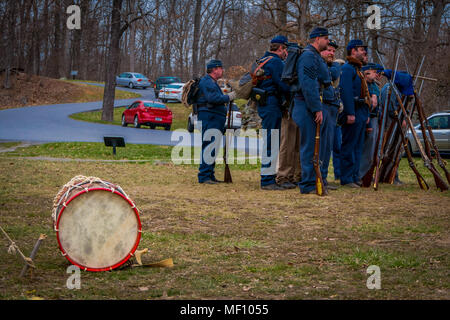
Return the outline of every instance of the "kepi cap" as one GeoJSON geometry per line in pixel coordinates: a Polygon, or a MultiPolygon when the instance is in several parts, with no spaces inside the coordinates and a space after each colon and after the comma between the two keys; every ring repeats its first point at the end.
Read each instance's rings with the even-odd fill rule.
{"type": "Polygon", "coordinates": [[[212,69],[218,67],[223,67],[222,61],[221,60],[217,60],[213,59],[209,61],[206,66],[207,69],[212,69]]]}
{"type": "Polygon", "coordinates": [[[350,40],[347,46],[347,51],[349,51],[354,48],[361,47],[363,47],[367,49],[367,45],[364,44],[362,40],[356,39],[352,40],[350,40]]]}
{"type": "Polygon", "coordinates": [[[336,42],[336,41],[330,39],[329,42],[329,44],[327,45],[332,46],[337,49],[339,47],[337,43],[336,42]]]}
{"type": "Polygon", "coordinates": [[[309,40],[310,39],[318,37],[327,36],[329,35],[328,29],[323,27],[315,27],[311,32],[309,36],[309,40]]]}
{"type": "Polygon", "coordinates": [[[277,43],[282,44],[287,46],[288,42],[288,41],[287,37],[286,37],[282,35],[278,35],[276,36],[272,39],[270,43],[277,43]]]}

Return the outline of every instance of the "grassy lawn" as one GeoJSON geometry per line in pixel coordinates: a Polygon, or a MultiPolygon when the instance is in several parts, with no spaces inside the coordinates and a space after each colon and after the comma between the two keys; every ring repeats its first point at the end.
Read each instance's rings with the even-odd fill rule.
{"type": "MultiPolygon", "coordinates": [[[[171,147],[132,145],[118,151],[117,159],[152,159],[161,161],[135,163],[31,160],[23,157],[47,156],[56,158],[91,159],[112,159],[110,148],[102,148],[101,144],[72,143],[68,144],[49,144],[20,148],[13,152],[0,154],[0,224],[27,256],[40,233],[47,234],[35,260],[37,268],[30,277],[18,278],[23,265],[18,255],[8,255],[6,238],[2,237],[3,248],[0,252],[0,299],[29,299],[36,297],[47,299],[339,299],[449,299],[450,194],[436,191],[431,175],[427,173],[420,159],[415,158],[418,168],[432,188],[428,192],[421,191],[406,161],[401,160],[400,177],[406,184],[402,186],[381,185],[377,193],[371,189],[340,189],[321,199],[315,195],[302,195],[296,190],[270,192],[259,190],[259,165],[230,165],[234,184],[202,185],[197,184],[197,165],[175,165],[170,162],[171,147]],[[78,174],[98,177],[120,185],[139,207],[143,231],[139,249],[149,247],[150,253],[143,256],[144,263],[170,258],[174,260],[174,268],[125,269],[99,273],[81,272],[81,290],[70,290],[66,288],[68,262],[60,253],[52,225],[51,214],[53,199],[63,185],[78,174]],[[378,265],[381,271],[381,290],[367,290],[366,283],[369,276],[366,272],[369,265],[378,265]]],[[[217,178],[223,178],[223,166],[217,166],[217,178]]]]}

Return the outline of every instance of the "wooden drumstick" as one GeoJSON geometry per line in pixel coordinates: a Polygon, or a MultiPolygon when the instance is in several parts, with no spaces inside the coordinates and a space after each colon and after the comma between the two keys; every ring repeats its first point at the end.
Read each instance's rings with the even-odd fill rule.
{"type": "Polygon", "coordinates": [[[142,261],[141,258],[143,254],[148,252],[148,248],[146,248],[142,250],[136,250],[135,254],[134,254],[136,258],[137,263],[140,265],[142,265],[142,261]]]}
{"type": "MultiPolygon", "coordinates": [[[[32,262],[35,257],[42,241],[43,240],[48,236],[44,234],[41,234],[38,239],[33,248],[29,258],[32,262]]],[[[26,263],[21,272],[20,277],[23,277],[28,269],[29,265],[27,264],[26,263]]]]}

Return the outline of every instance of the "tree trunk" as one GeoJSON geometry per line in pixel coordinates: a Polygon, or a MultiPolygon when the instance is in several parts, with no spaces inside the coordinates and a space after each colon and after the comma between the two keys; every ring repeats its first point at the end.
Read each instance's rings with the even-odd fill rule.
{"type": "Polygon", "coordinates": [[[129,54],[129,60],[130,72],[135,72],[135,63],[136,57],[135,53],[136,49],[136,43],[135,45],[136,39],[136,26],[134,26],[130,28],[130,32],[129,47],[128,46],[129,54]]]}
{"type": "Polygon", "coordinates": [[[226,8],[226,0],[222,0],[222,6],[220,19],[219,36],[218,43],[215,55],[216,59],[218,59],[220,58],[221,46],[222,40],[223,30],[226,8]]]}
{"type": "Polygon", "coordinates": [[[108,48],[108,55],[105,73],[106,73],[102,114],[102,120],[107,121],[113,121],[115,93],[115,76],[116,76],[119,63],[120,48],[121,28],[121,18],[122,0],[113,0],[113,5],[111,17],[110,42],[108,48]]]}
{"type": "Polygon", "coordinates": [[[288,36],[287,28],[287,4],[288,0],[277,0],[277,8],[278,6],[277,15],[277,25],[280,30],[278,33],[285,36],[288,36]]]}
{"type": "Polygon", "coordinates": [[[202,0],[196,0],[196,3],[194,19],[194,25],[193,46],[192,50],[193,68],[193,78],[195,78],[199,76],[199,51],[198,53],[199,47],[200,32],[201,22],[201,14],[202,0]]]}
{"type": "Polygon", "coordinates": [[[6,66],[5,70],[4,89],[10,89],[11,87],[10,74],[10,70],[14,62],[14,56],[15,36],[16,32],[15,28],[16,22],[16,15],[17,13],[16,8],[17,2],[14,0],[9,0],[7,3],[7,22],[8,20],[7,26],[9,34],[9,42],[8,46],[9,50],[7,50],[6,55],[6,66]]]}
{"type": "Polygon", "coordinates": [[[433,10],[431,14],[429,27],[427,36],[426,45],[427,52],[430,54],[435,50],[438,42],[439,36],[439,31],[446,1],[444,0],[433,0],[433,10]]]}
{"type": "Polygon", "coordinates": [[[54,44],[51,55],[53,68],[52,69],[52,76],[55,78],[60,78],[60,74],[61,58],[62,54],[61,49],[62,45],[61,44],[62,37],[61,36],[61,0],[55,0],[54,15],[54,44]]]}

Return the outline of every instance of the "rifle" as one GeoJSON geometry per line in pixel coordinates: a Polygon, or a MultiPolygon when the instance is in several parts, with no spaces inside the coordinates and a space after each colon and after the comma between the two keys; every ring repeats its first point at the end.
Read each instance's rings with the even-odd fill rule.
{"type": "MultiPolygon", "coordinates": [[[[385,175],[383,181],[388,183],[393,184],[395,177],[401,158],[403,146],[403,142],[400,133],[398,133],[398,141],[394,147],[392,153],[393,157],[390,162],[386,165],[385,175]]],[[[399,118],[398,122],[394,118],[397,129],[403,133],[403,129],[401,125],[404,118],[399,118]]],[[[406,110],[408,111],[408,107],[409,100],[405,96],[404,105],[406,110]]],[[[414,104],[412,108],[408,115],[412,115],[414,111],[414,104]]],[[[395,116],[398,116],[400,108],[394,112],[395,116]]]]}
{"type": "MultiPolygon", "coordinates": [[[[403,144],[399,136],[399,140],[395,147],[393,152],[394,156],[391,162],[387,164],[387,167],[390,167],[389,170],[387,168],[385,178],[382,180],[390,184],[392,184],[395,178],[396,173],[401,159],[401,152],[403,144]]],[[[413,77],[417,76],[421,71],[425,58],[423,55],[420,65],[416,65],[413,75],[413,77]]],[[[403,49],[403,54],[404,62],[408,73],[409,73],[409,69],[405,54],[403,49]]],[[[404,104],[406,110],[408,110],[408,100],[406,96],[403,104],[404,104]]],[[[411,116],[413,115],[415,107],[415,103],[412,105],[412,109],[409,114],[411,116]]],[[[414,88],[416,84],[418,79],[418,78],[416,77],[414,81],[414,88]]],[[[401,123],[403,121],[400,121],[400,125],[401,123]]]]}
{"type": "Polygon", "coordinates": [[[385,139],[384,133],[385,129],[385,125],[387,116],[387,108],[388,102],[390,98],[390,89],[388,93],[388,98],[385,102],[385,105],[382,111],[381,122],[381,126],[380,124],[377,136],[376,144],[376,149],[374,152],[374,156],[371,167],[362,179],[362,187],[368,187],[372,184],[372,179],[374,179],[374,169],[376,176],[379,167],[378,162],[381,156],[380,152],[382,148],[380,145],[385,139]]]}
{"type": "MultiPolygon", "coordinates": [[[[388,143],[384,145],[382,151],[383,153],[381,158],[382,162],[380,161],[379,175],[377,183],[380,181],[392,183],[400,160],[400,151],[402,145],[400,137],[398,131],[398,125],[396,121],[392,121],[391,125],[388,132],[387,137],[389,137],[388,143]]],[[[395,67],[392,83],[395,83],[395,80],[397,71],[398,61],[400,54],[399,53],[395,67]]],[[[424,60],[424,56],[419,66],[418,64],[416,67],[415,73],[418,69],[420,73],[424,60]]],[[[397,110],[399,119],[403,116],[403,112],[399,106],[397,110]]],[[[382,60],[378,52],[377,53],[380,62],[382,63],[382,60]]],[[[390,86],[390,90],[394,90],[394,86],[390,86]]],[[[405,103],[407,101],[405,96],[405,103]]],[[[389,98],[389,104],[391,101],[389,98]]]]}
{"type": "MultiPolygon", "coordinates": [[[[407,155],[409,165],[415,174],[418,181],[419,185],[422,190],[427,190],[430,188],[429,187],[426,182],[417,169],[414,163],[412,155],[410,150],[408,147],[408,142],[406,138],[402,128],[401,121],[398,116],[398,112],[396,110],[395,112],[395,120],[396,120],[399,127],[399,129],[401,140],[403,144],[404,149],[407,155]]],[[[395,176],[395,172],[394,168],[391,175],[395,176]]],[[[407,115],[406,113],[405,111],[405,115],[407,115]]],[[[398,162],[397,165],[398,167],[398,162]]]]}
{"type": "Polygon", "coordinates": [[[447,171],[445,162],[441,157],[435,142],[434,134],[426,116],[425,115],[424,111],[423,106],[419,97],[416,92],[414,93],[415,97],[418,111],[420,122],[421,120],[421,126],[427,125],[426,126],[427,130],[429,134],[429,137],[431,141],[431,144],[435,153],[435,156],[439,165],[443,170],[445,173],[448,183],[450,183],[450,173],[447,171]]]}
{"type": "MultiPolygon", "coordinates": [[[[392,184],[394,181],[397,170],[400,163],[400,158],[403,144],[399,134],[397,132],[397,123],[398,122],[394,121],[395,126],[394,129],[396,139],[394,141],[398,139],[394,146],[393,151],[389,153],[390,155],[384,164],[384,173],[382,181],[392,184]]],[[[414,75],[418,75],[422,69],[423,63],[425,60],[425,56],[423,56],[421,62],[417,64],[414,71],[414,75]]],[[[406,96],[402,103],[408,111],[408,100],[406,96]]],[[[405,54],[403,54],[403,58],[408,73],[409,73],[408,62],[406,61],[405,54]]],[[[409,114],[412,115],[414,112],[414,108],[415,106],[414,103],[412,109],[409,114]]],[[[399,105],[397,112],[400,110],[399,115],[399,119],[401,115],[401,110],[399,105]]],[[[392,138],[389,144],[388,151],[391,147],[391,142],[393,141],[392,138]]],[[[417,82],[417,77],[414,82],[414,87],[417,82]]],[[[395,84],[395,80],[391,81],[395,84]]],[[[399,130],[403,130],[401,126],[399,130]]],[[[402,122],[400,120],[400,125],[402,122]]]]}
{"type": "Polygon", "coordinates": [[[425,165],[430,171],[433,175],[437,188],[443,191],[449,190],[447,185],[437,171],[431,161],[426,154],[420,141],[418,137],[410,117],[408,116],[404,107],[398,94],[394,87],[394,92],[399,103],[405,115],[407,123],[410,128],[415,141],[418,146],[421,155],[425,165]]]}
{"type": "MultiPolygon", "coordinates": [[[[385,147],[387,141],[387,137],[390,137],[389,144],[390,145],[393,137],[392,130],[395,130],[394,123],[392,123],[388,131],[388,134],[383,137],[378,143],[376,153],[377,151],[377,158],[375,164],[374,170],[375,170],[373,187],[375,191],[378,190],[378,183],[380,178],[381,168],[385,157],[387,153],[385,147]],[[381,148],[380,144],[381,141],[381,148]]],[[[378,129],[381,131],[382,129],[384,135],[385,124],[388,114],[388,106],[390,102],[391,98],[391,86],[389,89],[387,96],[387,100],[385,101],[385,105],[383,113],[384,121],[384,125],[382,122],[382,128],[378,129]]],[[[400,56],[398,53],[397,58],[395,65],[394,74],[394,80],[395,78],[398,65],[398,61],[400,56]]],[[[377,54],[380,62],[381,62],[381,58],[377,50],[377,54]]],[[[366,184],[370,177],[366,177],[366,184]]]]}
{"type": "Polygon", "coordinates": [[[231,127],[232,109],[231,111],[232,102],[230,101],[228,105],[228,111],[227,109],[228,117],[225,135],[225,141],[224,150],[223,154],[225,167],[224,176],[224,182],[227,183],[232,183],[231,171],[230,171],[227,159],[228,152],[227,154],[228,136],[228,129],[231,129],[231,127]]]}
{"type": "Polygon", "coordinates": [[[326,190],[324,189],[324,185],[320,170],[320,162],[319,158],[320,146],[320,124],[316,122],[316,129],[315,142],[314,153],[313,162],[314,168],[316,175],[316,194],[320,196],[322,196],[326,195],[326,190]]]}

